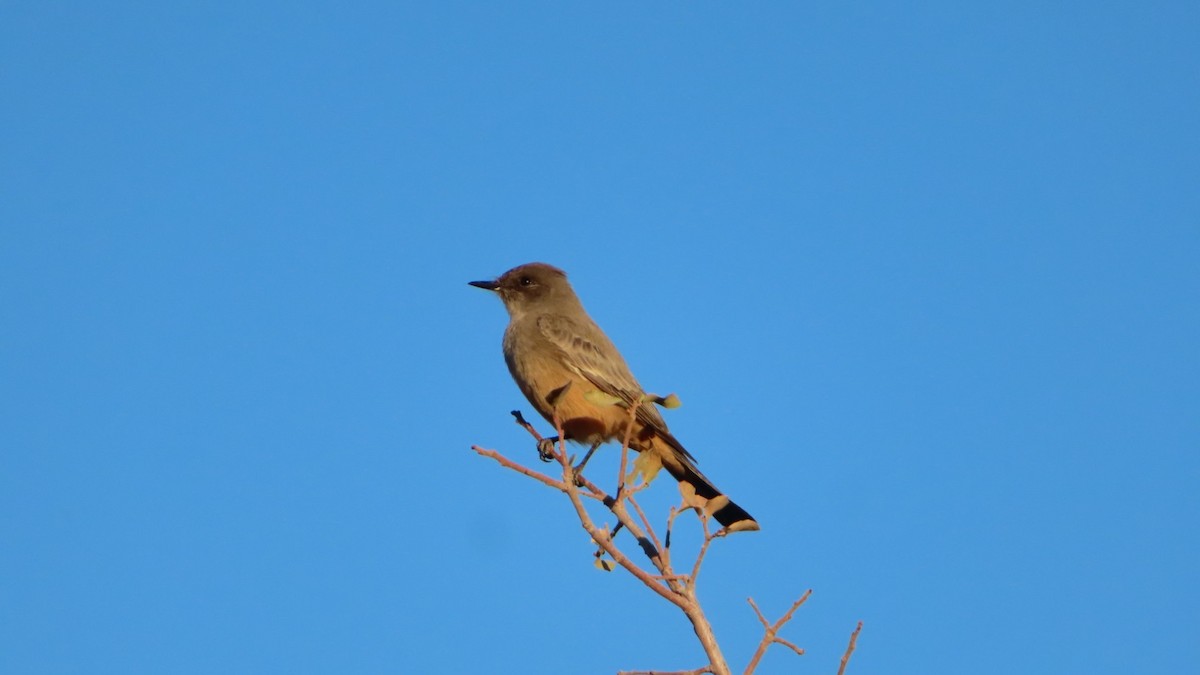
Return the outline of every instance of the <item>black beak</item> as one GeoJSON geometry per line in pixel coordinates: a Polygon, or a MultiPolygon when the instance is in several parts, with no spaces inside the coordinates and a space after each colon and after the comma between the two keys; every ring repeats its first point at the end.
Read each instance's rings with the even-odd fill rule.
{"type": "Polygon", "coordinates": [[[499,284],[494,280],[492,281],[474,281],[468,282],[469,285],[484,289],[486,290],[495,291],[499,288],[499,284]]]}

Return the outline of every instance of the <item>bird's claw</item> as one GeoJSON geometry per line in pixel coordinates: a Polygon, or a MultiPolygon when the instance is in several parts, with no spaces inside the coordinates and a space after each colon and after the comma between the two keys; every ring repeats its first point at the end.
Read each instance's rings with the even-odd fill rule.
{"type": "Polygon", "coordinates": [[[582,474],[583,464],[573,466],[571,471],[575,485],[578,487],[583,487],[586,481],[582,474]]]}
{"type": "Polygon", "coordinates": [[[550,462],[554,460],[554,456],[555,446],[559,439],[555,437],[540,439],[537,443],[537,448],[540,460],[544,462],[550,462]]]}

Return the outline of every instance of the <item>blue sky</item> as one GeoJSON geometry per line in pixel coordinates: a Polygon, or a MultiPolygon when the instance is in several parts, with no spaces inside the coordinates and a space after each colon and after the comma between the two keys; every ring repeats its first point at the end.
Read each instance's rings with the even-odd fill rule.
{"type": "MultiPolygon", "coordinates": [[[[774,618],[808,587],[815,592],[783,634],[809,653],[769,652],[758,673],[833,672],[855,621],[866,622],[849,673],[1185,673],[1200,659],[1200,451],[1200,12],[1194,3],[911,3],[810,6],[720,3],[360,3],[350,8],[308,3],[7,3],[0,14],[0,670],[13,673],[596,672],[699,667],[703,658],[681,617],[625,575],[594,570],[587,540],[561,498],[474,455],[475,443],[533,462],[533,447],[507,411],[528,406],[508,377],[498,347],[506,316],[496,299],[465,284],[535,259],[561,266],[647,388],[683,399],[666,418],[709,476],[761,520],[763,530],[716,543],[700,591],[728,656],[739,671],[761,635],[746,596],[774,618]]],[[[646,498],[660,515],[677,496],[665,479],[646,498]]],[[[616,471],[611,450],[594,465],[597,477],[616,471]]]]}

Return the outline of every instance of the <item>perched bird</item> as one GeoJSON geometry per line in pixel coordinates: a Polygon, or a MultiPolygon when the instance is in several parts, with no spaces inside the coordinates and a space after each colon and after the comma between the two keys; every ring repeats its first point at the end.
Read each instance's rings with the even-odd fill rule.
{"type": "Polygon", "coordinates": [[[670,432],[663,418],[651,402],[642,400],[644,391],[614,345],[584,309],[562,270],[544,263],[529,263],[509,270],[495,280],[468,282],[473,286],[497,292],[511,317],[503,339],[503,352],[509,371],[526,398],[542,416],[552,423],[556,410],[566,439],[591,446],[588,455],[604,442],[623,440],[630,420],[629,407],[636,404],[630,447],[640,453],[653,453],[686,493],[692,490],[704,504],[704,509],[729,531],[759,530],[759,524],[747,512],[723,494],[697,469],[694,458],[670,432]],[[596,391],[620,401],[623,405],[605,405],[602,397],[588,394],[596,391]]]}

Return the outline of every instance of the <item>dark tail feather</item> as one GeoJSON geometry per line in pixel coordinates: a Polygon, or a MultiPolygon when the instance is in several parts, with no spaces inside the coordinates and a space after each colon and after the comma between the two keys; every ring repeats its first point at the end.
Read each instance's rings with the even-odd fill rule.
{"type": "Polygon", "coordinates": [[[685,458],[678,456],[664,462],[664,466],[673,477],[680,482],[682,489],[684,485],[690,486],[698,496],[706,500],[705,510],[730,532],[760,530],[759,524],[750,514],[722,493],[685,458]]]}

